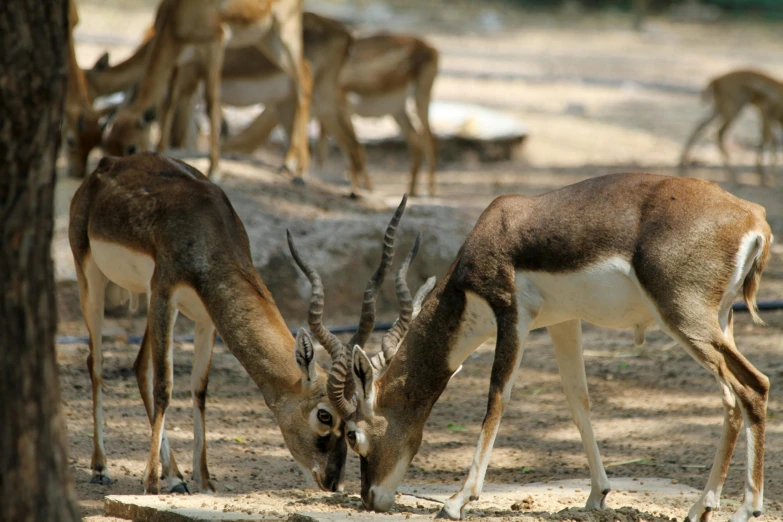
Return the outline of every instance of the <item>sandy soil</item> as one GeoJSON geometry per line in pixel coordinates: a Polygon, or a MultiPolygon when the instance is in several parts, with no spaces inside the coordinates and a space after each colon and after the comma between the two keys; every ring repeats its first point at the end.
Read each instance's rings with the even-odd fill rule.
{"type": "MultiPolygon", "coordinates": [[[[395,12],[397,19],[411,21],[409,30],[428,34],[443,54],[442,73],[435,90],[436,98],[480,103],[519,115],[532,128],[524,159],[488,165],[469,159],[439,167],[440,198],[418,200],[421,205],[462,205],[475,216],[495,195],[512,192],[538,193],[592,176],[629,169],[671,173],[683,142],[704,109],[695,93],[711,76],[736,66],[754,65],[783,74],[779,26],[734,21],[702,26],[654,18],[641,36],[627,30],[628,22],[615,14],[578,19],[512,11],[502,16],[500,31],[489,35],[470,13],[425,16],[410,5],[395,12]]],[[[698,488],[703,488],[720,434],[722,411],[717,383],[661,332],[649,331],[645,348],[634,348],[632,334],[586,326],[584,338],[594,426],[609,476],[664,477],[698,488]]],[[[217,346],[213,362],[208,403],[208,456],[219,494],[273,515],[301,510],[355,512],[359,507],[358,458],[348,456],[346,494],[333,496],[300,490],[303,482],[256,387],[225,347],[217,346]]],[[[142,334],[143,318],[118,317],[107,320],[107,332],[119,339],[105,341],[105,433],[109,464],[117,483],[108,487],[89,485],[92,425],[86,345],[58,345],[58,353],[72,467],[83,513],[90,520],[109,520],[101,515],[103,495],[138,493],[149,443],[149,429],[131,368],[138,348],[123,341],[124,336],[142,334]]],[[[588,476],[586,460],[562,393],[549,339],[545,333],[531,334],[512,401],[504,417],[487,476],[487,483],[526,483],[588,476]]],[[[423,445],[404,481],[407,485],[460,484],[466,478],[485,408],[493,348],[487,343],[472,356],[438,402],[427,425],[423,445]]],[[[783,510],[783,312],[764,313],[769,328],[753,326],[746,315],[737,315],[736,336],[740,349],[772,382],[767,441],[764,521],[780,520],[783,510]]],[[[121,58],[152,17],[151,9],[124,2],[109,6],[84,0],[78,52],[83,64],[90,64],[107,45],[96,41],[96,36],[113,36],[113,59],[121,58]]],[[[736,124],[731,154],[742,172],[738,195],[765,205],[776,235],[783,233],[783,209],[780,189],[761,189],[750,168],[757,124],[751,113],[736,124]]],[[[182,468],[189,472],[192,434],[189,376],[192,345],[179,342],[175,348],[175,387],[168,422],[169,438],[182,468]]],[[[407,156],[369,154],[379,202],[398,198],[407,184],[407,156]]],[[[587,514],[560,510],[579,507],[585,499],[574,498],[563,503],[520,503],[517,507],[474,511],[492,518],[587,519],[587,514]]],[[[660,520],[686,515],[687,505],[658,505],[650,500],[607,515],[603,519],[660,520]]],[[[745,444],[739,441],[724,492],[725,506],[712,520],[726,520],[742,494],[745,444]]],[[[232,174],[229,166],[225,184],[273,206],[276,184],[232,174]]],[[[763,301],[783,297],[783,248],[777,246],[759,294],[763,301]]],[[[714,146],[709,142],[693,151],[705,164],[690,173],[722,183],[725,178],[714,146]]],[[[60,300],[63,311],[62,334],[86,334],[74,295],[60,300]]],[[[341,185],[344,160],[334,155],[320,177],[341,185]]],[[[342,211],[339,204],[319,208],[315,191],[297,207],[314,214],[342,211]]],[[[435,503],[397,506],[400,512],[423,514],[436,510],[435,503]]],[[[611,494],[607,503],[615,508],[623,507],[623,496],[611,494]]],[[[267,152],[257,156],[275,165],[280,158],[267,152]]],[[[181,318],[177,331],[189,332],[189,325],[181,318]]],[[[291,211],[288,199],[280,202],[282,212],[291,211]]]]}

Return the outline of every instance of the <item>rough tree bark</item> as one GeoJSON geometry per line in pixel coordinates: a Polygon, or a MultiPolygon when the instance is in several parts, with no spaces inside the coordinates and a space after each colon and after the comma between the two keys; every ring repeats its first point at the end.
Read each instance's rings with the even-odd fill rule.
{"type": "Polygon", "coordinates": [[[0,521],[79,521],[72,479],[66,456],[65,425],[61,410],[58,376],[54,347],[56,316],[52,259],[50,249],[53,230],[53,205],[56,157],[59,144],[66,76],[67,0],[2,0],[0,4],[0,521]]]}

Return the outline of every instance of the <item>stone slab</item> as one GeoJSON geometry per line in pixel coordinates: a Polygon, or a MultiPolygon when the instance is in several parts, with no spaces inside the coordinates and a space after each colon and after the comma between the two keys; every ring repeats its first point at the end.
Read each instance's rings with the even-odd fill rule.
{"type": "Polygon", "coordinates": [[[346,511],[326,512],[303,512],[291,514],[287,513],[274,515],[251,514],[229,510],[232,497],[217,497],[201,495],[179,496],[111,495],[104,498],[105,515],[140,522],[255,522],[259,521],[312,522],[334,522],[348,520],[355,522],[399,522],[432,518],[429,516],[408,514],[404,515],[346,511]]]}
{"type": "MultiPolygon", "coordinates": [[[[269,521],[306,522],[333,522],[345,520],[356,522],[401,522],[407,520],[430,519],[432,515],[408,513],[402,514],[385,514],[341,510],[329,512],[312,512],[264,514],[241,512],[231,508],[234,498],[201,495],[179,496],[110,495],[104,499],[105,515],[142,522],[246,522],[269,521]]],[[[487,484],[478,501],[471,503],[471,509],[520,509],[512,506],[530,502],[534,505],[548,505],[554,500],[581,507],[589,494],[590,482],[588,478],[541,483],[519,484],[487,484]]],[[[622,477],[611,479],[612,491],[608,500],[609,505],[634,505],[634,501],[643,499],[665,505],[671,505],[676,501],[692,502],[701,493],[697,489],[666,478],[640,478],[622,477]]],[[[408,506],[416,506],[418,510],[436,508],[459,489],[460,485],[419,485],[400,487],[396,505],[404,510],[408,506]]]]}
{"type": "Polygon", "coordinates": [[[286,520],[287,516],[272,516],[232,512],[225,512],[221,509],[214,509],[208,506],[216,504],[221,507],[226,502],[215,502],[216,498],[198,495],[186,496],[109,495],[105,497],[104,502],[105,515],[142,522],[246,522],[286,520]]]}
{"type": "MultiPolygon", "coordinates": [[[[542,499],[546,497],[573,498],[576,502],[581,497],[586,501],[590,491],[590,478],[523,484],[486,484],[477,503],[473,503],[478,507],[488,507],[507,508],[512,504],[530,497],[542,499]]],[[[608,504],[613,504],[612,500],[621,496],[623,503],[633,503],[633,498],[652,497],[658,501],[666,502],[675,499],[699,495],[700,491],[694,488],[666,478],[649,478],[613,477],[610,481],[612,489],[608,498],[608,504]]],[[[405,495],[436,502],[442,503],[459,490],[462,485],[421,485],[417,486],[401,486],[398,491],[405,495]]]]}
{"type": "Polygon", "coordinates": [[[347,521],[354,522],[404,522],[414,520],[431,520],[433,516],[415,515],[389,514],[361,512],[360,513],[352,512],[349,514],[344,511],[339,512],[315,512],[301,513],[290,515],[286,522],[343,522],[347,521]]]}

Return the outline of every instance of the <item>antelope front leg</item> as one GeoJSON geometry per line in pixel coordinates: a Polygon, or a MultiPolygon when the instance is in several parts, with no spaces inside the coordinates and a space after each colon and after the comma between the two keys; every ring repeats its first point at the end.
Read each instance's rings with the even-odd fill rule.
{"type": "MultiPolygon", "coordinates": [[[[296,97],[295,110],[288,148],[284,161],[284,168],[297,180],[301,181],[309,166],[309,145],[307,132],[312,92],[312,78],[309,65],[303,56],[301,3],[290,3],[286,11],[277,13],[277,30],[270,30],[262,42],[258,43],[259,48],[274,63],[283,70],[293,83],[293,91],[296,97]]],[[[279,7],[283,9],[282,2],[279,7]]]]}
{"type": "Polygon", "coordinates": [[[515,310],[511,309],[497,314],[497,339],[495,355],[492,370],[487,412],[483,422],[476,450],[467,480],[460,491],[447,500],[437,517],[458,520],[464,518],[464,508],[470,502],[478,499],[482,489],[486,471],[503,412],[506,405],[509,401],[516,374],[522,358],[524,342],[527,336],[532,318],[525,309],[521,311],[519,321],[515,310]]]}
{"type": "Polygon", "coordinates": [[[175,118],[175,113],[178,106],[181,92],[181,66],[177,65],[172,72],[169,82],[169,95],[162,104],[160,127],[160,138],[156,150],[159,153],[164,153],[170,148],[171,140],[172,125],[175,118]]]}
{"type": "Polygon", "coordinates": [[[210,114],[210,164],[207,175],[211,179],[216,180],[218,176],[218,168],[220,156],[220,133],[222,116],[220,98],[220,78],[223,60],[223,32],[207,48],[207,70],[205,84],[205,92],[210,114]]]}
{"type": "Polygon", "coordinates": [[[151,445],[144,482],[146,494],[155,494],[159,492],[158,466],[164,428],[166,410],[170,402],[172,390],[173,376],[173,326],[177,311],[171,306],[169,289],[156,288],[153,276],[153,285],[148,314],[148,327],[150,335],[153,381],[153,411],[151,445]]]}
{"type": "Polygon", "coordinates": [[[404,139],[410,151],[411,155],[410,183],[409,194],[413,196],[417,195],[417,179],[422,161],[422,150],[421,143],[422,137],[412,124],[403,104],[403,107],[393,116],[400,129],[404,139]]]}
{"type": "Polygon", "coordinates": [[[604,468],[590,420],[589,399],[582,348],[581,320],[573,320],[548,327],[553,344],[561,380],[573,419],[579,431],[588,460],[591,477],[591,492],[586,504],[586,509],[606,509],[606,497],[610,490],[610,484],[604,468]]]}
{"type": "Polygon", "coordinates": [[[685,176],[689,161],[689,152],[704,130],[720,113],[714,110],[709,116],[698,124],[688,139],[682,151],[678,167],[678,176],[685,176]]]}
{"type": "Polygon", "coordinates": [[[193,467],[193,479],[199,491],[203,493],[215,492],[215,488],[210,481],[210,477],[207,465],[206,450],[205,404],[207,392],[208,378],[215,337],[215,329],[212,323],[197,323],[195,327],[194,344],[194,357],[191,380],[193,404],[194,442],[193,467]]]}
{"type": "MultiPolygon", "coordinates": [[[[154,414],[152,356],[149,327],[148,325],[143,336],[139,353],[134,364],[134,370],[142,399],[151,426],[153,424],[154,414]]],[[[172,493],[189,493],[184,478],[179,470],[169,444],[164,425],[162,431],[161,438],[160,457],[162,466],[163,478],[167,481],[168,491],[172,493]]]]}

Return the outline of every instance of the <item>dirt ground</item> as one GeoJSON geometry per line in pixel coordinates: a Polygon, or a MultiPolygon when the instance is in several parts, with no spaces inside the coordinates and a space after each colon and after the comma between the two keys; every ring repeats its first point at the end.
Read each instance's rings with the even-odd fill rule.
{"type": "MultiPolygon", "coordinates": [[[[438,166],[439,198],[418,198],[413,204],[461,206],[474,216],[497,194],[517,192],[535,194],[597,175],[638,169],[672,175],[683,142],[705,109],[696,94],[710,77],[738,66],[754,66],[783,75],[783,45],[778,24],[725,20],[707,26],[654,17],[642,34],[630,32],[630,20],[615,12],[587,16],[516,11],[504,4],[462,5],[451,10],[426,12],[408,2],[392,12],[391,26],[428,36],[442,53],[441,74],[434,91],[437,99],[473,102],[520,116],[532,131],[521,159],[482,165],[473,157],[438,166]]],[[[585,325],[584,341],[595,431],[609,477],[665,477],[701,489],[706,481],[723,420],[719,391],[714,379],[659,331],[648,331],[646,346],[636,349],[630,331],[612,331],[585,325]]],[[[353,513],[360,509],[358,458],[348,456],[345,494],[335,495],[300,491],[303,482],[256,387],[233,356],[221,345],[215,347],[207,406],[208,459],[219,494],[273,516],[302,510],[353,513]]],[[[91,399],[85,344],[60,344],[57,348],[72,467],[83,514],[91,521],[104,521],[102,499],[107,494],[139,494],[150,434],[131,366],[139,348],[122,339],[143,332],[143,318],[122,316],[107,319],[105,344],[105,436],[110,469],[116,482],[108,487],[89,484],[92,443],[91,399]]],[[[562,393],[549,338],[544,331],[531,333],[514,393],[499,432],[486,479],[487,484],[541,482],[588,476],[586,458],[562,393]]],[[[462,372],[453,379],[430,416],[421,448],[404,480],[407,485],[461,484],[470,465],[486,403],[493,346],[487,343],[468,359],[462,372]]],[[[735,332],[739,348],[772,382],[768,414],[765,491],[767,513],[759,520],[770,521],[783,518],[783,312],[764,312],[768,328],[754,326],[746,315],[738,314],[735,332]]],[[[338,185],[336,190],[310,185],[294,210],[316,216],[331,212],[377,212],[384,202],[397,200],[407,185],[407,156],[369,152],[376,195],[360,203],[342,199],[344,161],[334,153],[320,177],[338,185]]],[[[79,59],[86,67],[108,46],[114,61],[127,54],[153,16],[149,3],[83,1],[77,38],[79,59]]],[[[775,189],[762,189],[751,169],[758,122],[750,111],[735,125],[731,153],[742,174],[736,195],[765,205],[775,234],[783,234],[782,178],[775,189]]],[[[192,429],[189,377],[192,344],[175,344],[175,385],[167,426],[172,448],[187,475],[191,461],[192,429]]],[[[225,161],[226,187],[274,207],[280,185],[266,169],[225,161]],[[243,175],[250,168],[261,172],[257,177],[243,175]]],[[[581,506],[586,497],[582,499],[472,512],[496,519],[588,519],[584,513],[557,512],[581,506]]],[[[742,496],[745,443],[739,441],[724,491],[724,507],[711,520],[726,520],[742,496]]],[[[783,298],[783,246],[777,245],[764,276],[759,299],[770,300],[783,298]]],[[[641,502],[631,506],[630,519],[658,520],[683,519],[689,507],[641,502]]],[[[718,182],[726,181],[714,145],[709,141],[692,152],[702,162],[689,173],[718,182]]],[[[87,335],[74,295],[61,298],[61,335],[87,335]]],[[[435,503],[397,506],[399,512],[424,514],[436,510],[435,503]]],[[[278,155],[262,151],[256,159],[278,165],[278,155]]],[[[610,494],[608,504],[615,509],[623,506],[621,495],[610,494]]],[[[279,202],[281,212],[292,211],[288,197],[279,202]]],[[[181,317],[177,332],[189,333],[189,325],[181,317]]],[[[204,168],[203,158],[192,163],[204,168]]]]}

